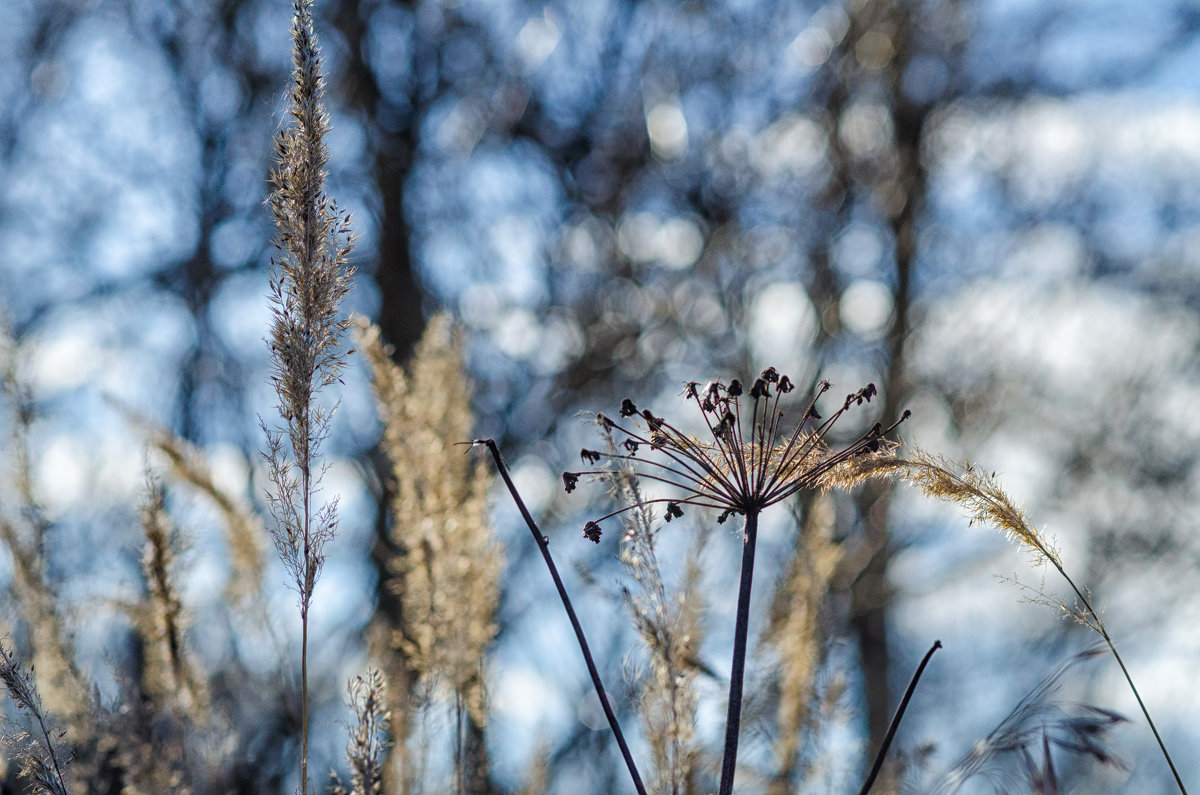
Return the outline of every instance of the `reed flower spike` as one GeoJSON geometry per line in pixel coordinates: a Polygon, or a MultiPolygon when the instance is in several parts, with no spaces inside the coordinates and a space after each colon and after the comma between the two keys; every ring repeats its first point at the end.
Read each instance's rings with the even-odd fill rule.
{"type": "Polygon", "coordinates": [[[629,475],[674,486],[678,495],[638,501],[584,524],[583,535],[598,544],[602,532],[600,522],[617,515],[656,503],[665,503],[665,520],[683,517],[684,506],[717,509],[719,524],[733,515],[742,515],[744,536],[723,758],[719,795],[731,795],[734,785],[758,518],[761,511],[805,489],[820,488],[833,472],[858,459],[894,449],[884,437],[909,415],[908,411],[886,430],[879,422],[847,446],[834,452],[825,440],[844,413],[871,400],[877,393],[874,383],[846,396],[840,408],[825,419],[817,410],[816,401],[832,387],[822,380],[795,428],[787,432],[780,399],[794,390],[793,381],[772,367],[763,371],[747,391],[739,381],[686,384],[683,395],[698,406],[706,431],[699,437],[687,433],[627,398],[620,405],[620,423],[600,413],[596,418],[608,443],[606,452],[582,449],[581,459],[597,468],[562,474],[566,492],[574,491],[581,476],[594,475],[613,483],[629,475]]]}
{"type": "MultiPolygon", "coordinates": [[[[709,432],[702,437],[689,435],[647,409],[640,409],[628,398],[622,401],[619,422],[597,413],[597,422],[614,443],[610,451],[581,450],[581,460],[591,464],[630,462],[639,477],[677,487],[679,496],[645,500],[645,504],[665,503],[665,521],[683,516],[683,506],[710,508],[720,511],[718,522],[723,523],[732,515],[748,516],[806,489],[817,488],[839,465],[887,447],[885,436],[910,415],[906,410],[900,420],[886,429],[879,423],[843,449],[833,452],[825,440],[839,418],[852,408],[868,402],[878,393],[874,383],[846,396],[841,407],[826,419],[817,410],[816,401],[833,387],[826,381],[820,382],[799,423],[789,432],[785,429],[780,400],[795,389],[792,381],[772,367],[764,370],[749,389],[747,406],[742,405],[747,393],[740,381],[686,384],[683,395],[698,407],[709,432]]],[[[571,493],[584,475],[608,477],[620,474],[618,468],[599,468],[562,473],[565,490],[571,493]]],[[[598,543],[601,535],[600,523],[634,508],[629,505],[586,523],[583,536],[598,543]]]]}

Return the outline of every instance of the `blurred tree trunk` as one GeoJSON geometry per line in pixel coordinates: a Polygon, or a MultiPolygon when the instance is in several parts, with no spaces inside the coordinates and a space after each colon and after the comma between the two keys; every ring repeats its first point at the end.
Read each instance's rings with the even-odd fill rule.
{"type": "MultiPolygon", "coordinates": [[[[881,352],[885,364],[880,415],[886,424],[902,412],[909,390],[904,346],[913,323],[912,279],[918,256],[917,243],[918,223],[926,199],[927,171],[920,154],[923,136],[932,112],[945,99],[946,89],[915,99],[906,94],[905,76],[916,56],[929,56],[929,41],[920,41],[916,31],[926,36],[954,29],[953,18],[940,19],[931,26],[937,10],[889,0],[850,3],[850,24],[836,69],[843,86],[835,88],[830,109],[840,139],[848,99],[857,88],[867,90],[870,98],[887,104],[893,134],[883,153],[871,162],[852,165],[850,179],[893,238],[893,309],[881,352]]],[[[892,596],[888,580],[891,551],[889,532],[890,488],[868,485],[856,498],[862,530],[860,566],[851,588],[851,623],[858,643],[871,756],[881,746],[894,706],[889,680],[892,650],[887,627],[892,596]]],[[[954,42],[934,36],[935,54],[949,59],[954,42]]],[[[894,790],[896,782],[883,781],[884,791],[894,790]]],[[[835,153],[847,158],[844,147],[835,146],[835,153]]],[[[952,17],[953,8],[945,5],[941,10],[952,17]]]]}

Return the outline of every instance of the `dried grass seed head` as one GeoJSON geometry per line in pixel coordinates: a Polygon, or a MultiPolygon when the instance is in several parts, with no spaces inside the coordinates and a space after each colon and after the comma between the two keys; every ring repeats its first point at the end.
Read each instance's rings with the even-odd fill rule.
{"type": "MultiPolygon", "coordinates": [[[[825,380],[819,383],[798,424],[790,432],[784,424],[785,413],[780,407],[781,398],[794,390],[792,379],[769,366],[754,380],[747,397],[741,381],[684,384],[683,397],[697,406],[707,432],[695,437],[627,398],[620,403],[620,423],[603,414],[595,415],[602,432],[613,442],[607,451],[581,449],[581,459],[588,464],[608,463],[608,467],[563,473],[564,490],[572,493],[582,475],[594,475],[609,479],[620,474],[621,467],[632,467],[638,477],[670,485],[679,491],[679,496],[650,499],[647,503],[665,503],[667,520],[683,516],[683,505],[720,510],[718,522],[724,522],[730,515],[756,513],[805,489],[821,487],[829,473],[848,461],[889,449],[885,436],[910,415],[907,411],[886,430],[878,423],[843,449],[833,451],[826,440],[835,423],[848,411],[869,402],[878,393],[874,383],[846,396],[841,408],[824,420],[816,408],[816,401],[833,387],[825,380]]],[[[631,509],[627,506],[585,524],[584,537],[599,543],[601,522],[631,509]]]]}
{"type": "Polygon", "coordinates": [[[989,524],[1003,531],[1008,538],[1031,552],[1036,562],[1048,561],[1061,570],[1062,566],[1060,555],[1052,539],[1032,524],[1025,510],[1010,497],[1000,485],[995,474],[983,471],[969,462],[958,463],[911,445],[904,451],[893,451],[848,462],[828,473],[822,485],[826,488],[848,488],[870,479],[899,479],[912,484],[932,499],[959,505],[967,511],[971,524],[989,524]]]}

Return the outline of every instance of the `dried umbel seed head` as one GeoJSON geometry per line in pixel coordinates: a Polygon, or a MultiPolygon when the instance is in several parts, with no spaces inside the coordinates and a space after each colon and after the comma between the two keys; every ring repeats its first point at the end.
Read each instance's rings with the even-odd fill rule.
{"type": "MultiPolygon", "coordinates": [[[[719,509],[718,522],[724,522],[730,515],[757,512],[804,489],[822,487],[828,473],[845,462],[886,449],[885,438],[910,412],[885,430],[879,422],[844,449],[833,451],[825,439],[839,418],[848,411],[869,402],[878,393],[874,383],[848,395],[840,408],[825,420],[816,408],[816,401],[832,387],[822,380],[793,430],[784,431],[780,398],[796,388],[790,378],[771,367],[763,370],[750,389],[748,405],[742,405],[743,389],[740,381],[685,384],[682,395],[699,408],[707,433],[695,438],[647,409],[639,410],[628,397],[621,403],[621,417],[631,421],[624,425],[596,415],[610,443],[608,452],[583,449],[581,455],[586,462],[594,464],[606,459],[614,466],[586,472],[564,473],[564,486],[571,492],[581,474],[613,476],[631,468],[635,475],[675,487],[681,495],[648,500],[644,503],[665,503],[667,521],[683,516],[683,505],[719,509]]],[[[585,524],[584,536],[596,542],[600,537],[599,522],[632,508],[627,506],[585,524]]]]}

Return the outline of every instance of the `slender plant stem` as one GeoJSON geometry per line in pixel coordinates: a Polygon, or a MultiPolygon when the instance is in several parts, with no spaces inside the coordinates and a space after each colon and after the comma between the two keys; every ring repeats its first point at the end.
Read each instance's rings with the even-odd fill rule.
{"type": "Polygon", "coordinates": [[[49,757],[52,762],[56,779],[63,792],[69,792],[61,769],[55,744],[50,731],[40,710],[33,710],[29,710],[35,715],[47,748],[49,757]]]}
{"type": "Polygon", "coordinates": [[[927,652],[916,670],[900,703],[893,717],[867,778],[859,792],[859,795],[866,795],[872,787],[881,769],[887,753],[919,680],[935,651],[943,647],[940,640],[936,640],[927,652]]]}
{"type": "Polygon", "coordinates": [[[308,616],[312,592],[312,581],[309,576],[312,569],[311,558],[312,553],[310,532],[311,522],[311,473],[309,467],[308,431],[309,423],[306,418],[304,438],[302,480],[303,497],[304,571],[301,593],[302,643],[301,666],[302,747],[301,752],[301,791],[303,795],[308,795],[309,707],[307,665],[308,616]]]}
{"type": "Polygon", "coordinates": [[[1091,627],[1102,636],[1120,667],[1148,723],[1164,757],[1173,775],[1181,795],[1187,795],[1187,791],[1161,736],[1123,660],[1118,652],[1099,615],[1090,602],[1058,563],[1052,560],[1056,568],[1071,587],[1093,623],[1091,627]]]}
{"type": "Polygon", "coordinates": [[[736,619],[734,644],[721,777],[719,795],[732,795],[737,760],[745,662],[747,645],[750,605],[758,520],[758,510],[751,510],[746,513],[741,571],[736,619]]]}
{"type": "Polygon", "coordinates": [[[302,633],[301,684],[302,690],[301,699],[302,714],[301,718],[302,726],[301,768],[302,788],[302,793],[308,794],[308,777],[307,773],[308,763],[308,693],[307,670],[307,649],[308,631],[307,610],[302,617],[302,633]]]}
{"type": "Polygon", "coordinates": [[[597,695],[625,762],[638,795],[646,795],[646,790],[606,693],[583,631],[549,551],[549,539],[541,533],[515,487],[497,445],[493,439],[474,440],[471,445],[485,445],[493,456],[498,470],[517,507],[535,539],[552,577],[577,639],[597,695]]]}

